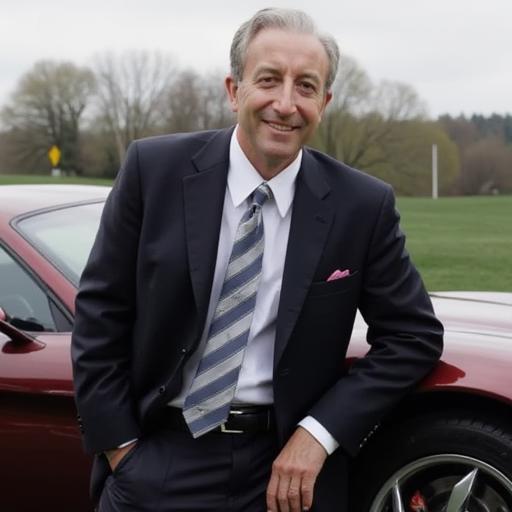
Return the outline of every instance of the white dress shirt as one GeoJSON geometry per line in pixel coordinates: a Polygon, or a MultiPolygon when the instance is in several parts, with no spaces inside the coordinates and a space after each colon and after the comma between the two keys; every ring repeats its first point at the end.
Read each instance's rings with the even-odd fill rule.
{"type": "MultiPolygon", "coordinates": [[[[273,404],[272,375],[276,322],[289,233],[296,180],[300,167],[302,156],[302,150],[292,163],[267,183],[272,192],[272,198],[265,202],[262,208],[262,214],[264,230],[264,248],[262,268],[254,312],[233,403],[257,405],[273,404]]],[[[173,406],[182,408],[203,353],[210,325],[221,291],[230,255],[238,225],[243,215],[250,205],[249,199],[253,192],[264,180],[243,153],[236,136],[238,127],[233,134],[230,145],[230,157],[216,263],[206,322],[199,347],[185,365],[183,386],[179,395],[169,403],[173,406]]],[[[338,447],[338,443],[318,421],[309,416],[298,424],[310,432],[324,447],[329,454],[338,447]]]]}

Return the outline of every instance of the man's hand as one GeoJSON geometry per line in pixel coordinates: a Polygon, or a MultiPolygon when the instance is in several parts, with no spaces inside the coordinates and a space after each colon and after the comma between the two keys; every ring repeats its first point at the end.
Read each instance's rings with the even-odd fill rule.
{"type": "Polygon", "coordinates": [[[134,442],[124,447],[110,450],[107,450],[104,452],[107,458],[112,471],[114,471],[117,466],[127,453],[133,449],[138,441],[134,441],[134,442]]]}
{"type": "Polygon", "coordinates": [[[317,477],[327,457],[327,453],[321,444],[304,428],[298,427],[273,463],[271,476],[267,491],[267,507],[269,512],[301,512],[312,507],[314,485],[317,477]]]}

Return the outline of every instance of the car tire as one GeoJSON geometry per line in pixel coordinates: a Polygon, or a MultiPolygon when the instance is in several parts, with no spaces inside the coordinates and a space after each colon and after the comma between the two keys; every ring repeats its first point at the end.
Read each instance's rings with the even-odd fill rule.
{"type": "Polygon", "coordinates": [[[354,466],[352,477],[351,512],[466,512],[512,512],[512,420],[499,417],[480,417],[468,411],[454,411],[420,416],[388,425],[377,431],[363,448],[354,466]]]}

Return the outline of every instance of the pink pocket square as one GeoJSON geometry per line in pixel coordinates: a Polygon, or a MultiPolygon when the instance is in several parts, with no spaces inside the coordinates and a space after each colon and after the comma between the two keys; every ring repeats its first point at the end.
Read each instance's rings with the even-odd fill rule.
{"type": "Polygon", "coordinates": [[[338,269],[337,269],[327,278],[327,282],[336,280],[344,278],[350,276],[350,270],[346,269],[342,271],[338,269]]]}

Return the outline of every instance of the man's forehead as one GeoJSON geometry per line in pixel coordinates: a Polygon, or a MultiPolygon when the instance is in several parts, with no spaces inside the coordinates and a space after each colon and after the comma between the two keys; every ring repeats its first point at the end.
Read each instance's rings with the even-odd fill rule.
{"type": "Polygon", "coordinates": [[[246,54],[245,65],[249,65],[252,69],[252,74],[261,70],[266,70],[278,73],[289,67],[300,68],[301,74],[316,77],[322,76],[328,66],[328,54],[316,35],[312,34],[276,28],[267,28],[260,31],[248,45],[246,54]]]}
{"type": "MultiPolygon", "coordinates": [[[[289,63],[277,62],[273,62],[270,58],[269,61],[261,61],[255,65],[252,75],[257,76],[265,74],[276,75],[281,75],[289,71],[289,63]]],[[[321,73],[317,70],[302,67],[297,70],[297,74],[300,78],[309,79],[316,81],[321,81],[322,77],[321,73]]]]}

